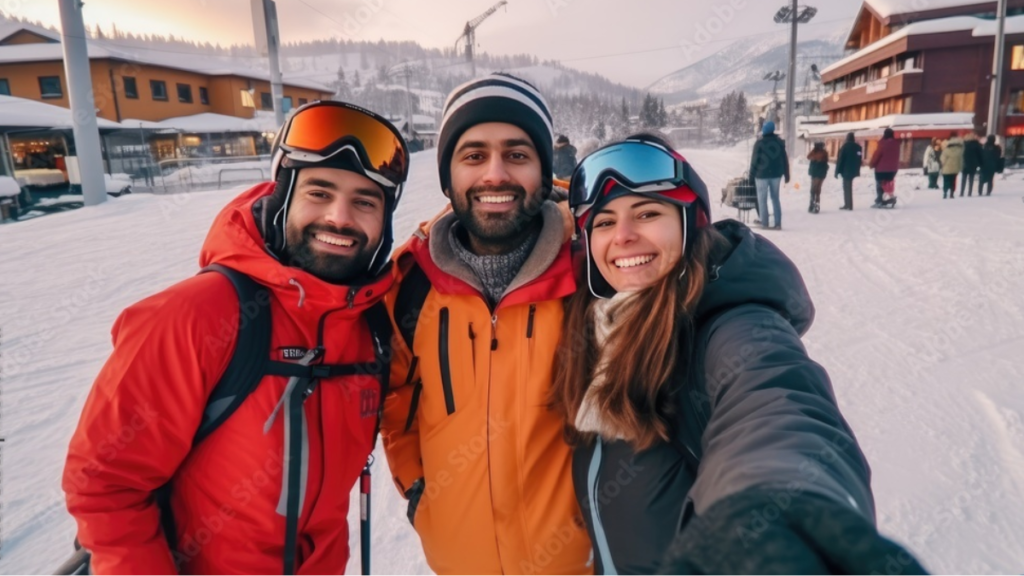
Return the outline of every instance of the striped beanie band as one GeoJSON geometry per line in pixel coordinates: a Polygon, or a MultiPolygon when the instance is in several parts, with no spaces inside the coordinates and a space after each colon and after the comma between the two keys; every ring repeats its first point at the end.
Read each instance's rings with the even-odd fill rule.
{"type": "Polygon", "coordinates": [[[450,189],[450,170],[453,153],[458,140],[465,131],[479,123],[498,122],[512,124],[524,130],[531,139],[540,157],[543,183],[550,185],[552,176],[553,142],[552,118],[548,106],[540,92],[531,84],[524,80],[505,73],[495,73],[468,82],[453,90],[445,104],[438,144],[438,166],[442,190],[447,196],[450,189]]]}

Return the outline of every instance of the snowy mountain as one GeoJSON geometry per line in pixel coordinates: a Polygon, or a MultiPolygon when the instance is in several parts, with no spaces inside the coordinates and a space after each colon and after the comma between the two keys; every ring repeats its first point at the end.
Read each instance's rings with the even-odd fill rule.
{"type": "MultiPolygon", "coordinates": [[[[751,95],[769,93],[774,82],[762,79],[766,74],[779,70],[788,71],[789,33],[781,29],[777,32],[738,40],[706,58],[663,77],[645,89],[666,99],[666,105],[703,99],[716,101],[729,92],[739,90],[751,95]]],[[[815,81],[810,72],[811,63],[821,69],[845,56],[843,46],[850,24],[844,23],[802,35],[806,38],[798,42],[798,54],[796,84],[798,90],[815,81]]],[[[779,91],[784,90],[785,81],[779,83],[779,91]]]]}

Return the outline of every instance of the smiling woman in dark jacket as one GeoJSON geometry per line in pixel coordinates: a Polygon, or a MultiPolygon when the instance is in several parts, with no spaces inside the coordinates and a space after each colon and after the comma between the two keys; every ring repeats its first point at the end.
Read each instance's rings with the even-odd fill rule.
{"type": "Polygon", "coordinates": [[[815,311],[795,265],[772,244],[735,220],[711,225],[707,190],[691,167],[661,139],[641,135],[596,151],[581,162],[570,184],[570,201],[587,255],[578,292],[569,301],[556,363],[552,405],[565,416],[567,439],[574,445],[573,476],[578,500],[593,543],[596,573],[762,573],[827,572],[866,573],[883,570],[890,556],[905,559],[904,572],[923,570],[906,552],[877,533],[868,465],[838,407],[826,371],[808,357],[799,337],[810,327],[815,311]]]}

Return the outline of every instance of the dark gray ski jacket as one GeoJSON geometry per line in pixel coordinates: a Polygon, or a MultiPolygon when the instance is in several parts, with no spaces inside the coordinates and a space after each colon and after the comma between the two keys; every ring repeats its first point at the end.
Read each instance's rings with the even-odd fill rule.
{"type": "MultiPolygon", "coordinates": [[[[779,506],[804,493],[820,494],[851,506],[874,524],[874,507],[869,468],[852,431],[840,413],[826,370],[809,358],[799,338],[811,327],[815,309],[796,266],[773,244],[734,220],[714,224],[733,244],[732,252],[713,271],[697,312],[697,361],[704,365],[692,367],[699,377],[672,383],[677,408],[676,443],[663,442],[638,454],[624,441],[601,441],[576,447],[573,456],[574,487],[594,546],[595,571],[599,574],[655,573],[672,539],[694,514],[700,515],[720,499],[754,488],[773,489],[779,506]],[[700,460],[695,476],[688,462],[687,451],[700,460]]],[[[684,380],[685,367],[678,368],[679,380],[684,380]]]]}

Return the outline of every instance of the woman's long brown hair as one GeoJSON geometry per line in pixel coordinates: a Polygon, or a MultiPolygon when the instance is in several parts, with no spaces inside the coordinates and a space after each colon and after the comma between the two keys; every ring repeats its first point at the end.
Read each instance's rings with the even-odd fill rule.
{"type": "MultiPolygon", "coordinates": [[[[668,386],[678,363],[682,363],[686,377],[691,377],[694,337],[693,314],[707,282],[709,260],[728,243],[715,228],[707,226],[695,234],[693,245],[668,274],[653,285],[638,292],[611,311],[614,326],[604,345],[605,362],[604,385],[595,393],[596,405],[602,420],[610,425],[639,451],[650,447],[658,440],[668,441],[672,432],[670,423],[674,412],[668,386]]],[[[597,300],[585,285],[568,300],[563,332],[555,357],[551,407],[562,415],[566,423],[566,440],[572,445],[593,440],[595,433],[581,432],[575,428],[575,420],[601,355],[594,338],[594,304],[597,300]]]]}

